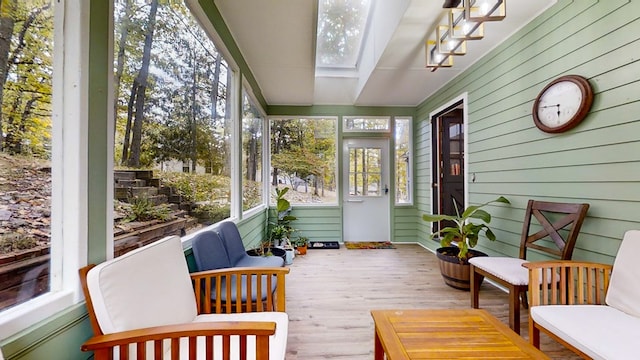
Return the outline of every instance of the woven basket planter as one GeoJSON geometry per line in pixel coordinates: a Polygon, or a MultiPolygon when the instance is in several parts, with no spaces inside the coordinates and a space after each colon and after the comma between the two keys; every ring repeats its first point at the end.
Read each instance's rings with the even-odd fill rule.
{"type": "MultiPolygon", "coordinates": [[[[441,274],[445,283],[446,284],[456,289],[470,291],[470,265],[466,259],[462,260],[457,257],[459,250],[457,247],[441,247],[443,248],[438,248],[436,253],[438,260],[441,274]]],[[[469,257],[482,256],[486,256],[488,255],[477,250],[469,249],[468,254],[469,257]]],[[[480,281],[480,284],[483,280],[483,276],[480,281]]]]}

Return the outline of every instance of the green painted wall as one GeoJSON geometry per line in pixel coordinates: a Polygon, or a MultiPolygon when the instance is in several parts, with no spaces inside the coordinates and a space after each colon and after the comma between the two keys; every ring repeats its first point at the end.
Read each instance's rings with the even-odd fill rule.
{"type": "MultiPolygon", "coordinates": [[[[574,259],[611,262],[625,230],[640,228],[637,212],[640,208],[638,188],[640,177],[640,100],[640,63],[636,54],[640,40],[640,3],[628,1],[572,1],[562,0],[552,7],[419,106],[416,132],[419,204],[420,213],[430,212],[430,190],[429,113],[464,92],[468,93],[469,174],[475,174],[477,180],[469,185],[470,203],[482,203],[503,194],[513,202],[509,209],[495,207],[493,227],[498,238],[496,243],[483,242],[479,249],[492,254],[517,256],[522,221],[527,200],[533,198],[542,200],[591,203],[591,207],[574,252],[574,259]],[[574,129],[562,134],[549,134],[539,131],[532,122],[531,109],[536,95],[551,80],[564,74],[577,74],[588,78],[596,93],[590,115],[574,129]]],[[[420,224],[419,229],[423,244],[433,249],[438,245],[428,239],[429,228],[425,224],[420,224]]]]}

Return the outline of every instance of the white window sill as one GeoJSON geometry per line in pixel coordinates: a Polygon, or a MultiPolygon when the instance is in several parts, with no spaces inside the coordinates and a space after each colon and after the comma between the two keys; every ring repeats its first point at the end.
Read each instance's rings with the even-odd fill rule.
{"type": "Polygon", "coordinates": [[[50,317],[70,306],[73,305],[73,291],[60,291],[53,293],[49,293],[42,295],[24,303],[3,311],[0,315],[0,339],[5,339],[22,331],[33,325],[50,317]]]}

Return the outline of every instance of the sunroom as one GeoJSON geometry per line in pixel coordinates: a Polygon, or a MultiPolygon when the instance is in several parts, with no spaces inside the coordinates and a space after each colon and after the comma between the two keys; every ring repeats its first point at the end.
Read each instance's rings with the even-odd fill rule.
{"type": "MultiPolygon", "coordinates": [[[[5,359],[87,359],[91,354],[80,352],[80,345],[92,335],[78,278],[78,268],[116,257],[114,170],[133,167],[188,174],[213,179],[207,201],[217,206],[211,224],[228,219],[237,224],[247,249],[256,247],[267,235],[275,188],[288,187],[298,235],[318,243],[338,242],[343,254],[345,242],[380,241],[411,248],[430,260],[440,243],[431,238],[432,224],[423,220],[423,214],[441,214],[456,210],[448,204],[482,204],[504,195],[510,205],[489,205],[496,241],[481,238],[476,248],[492,256],[518,256],[523,218],[529,200],[591,204],[572,254],[574,259],[612,264],[625,232],[639,227],[640,140],[640,75],[636,52],[640,30],[640,5],[636,1],[500,0],[507,12],[467,33],[471,39],[440,44],[461,10],[467,1],[382,0],[255,1],[245,0],[125,1],[31,0],[2,4],[0,62],[6,63],[0,127],[0,179],[0,236],[5,236],[49,217],[46,285],[40,290],[0,308],[0,348],[5,359]],[[555,131],[534,118],[534,103],[548,83],[567,75],[580,75],[593,90],[593,101],[581,122],[555,131]],[[36,187],[50,187],[50,203],[17,196],[12,173],[18,174],[18,166],[5,159],[15,156],[47,160],[45,185],[25,178],[36,187]],[[16,203],[29,203],[28,218],[19,218],[16,203]]],[[[314,274],[303,266],[321,259],[330,264],[332,249],[315,250],[292,264],[289,286],[304,286],[295,273],[314,274]]],[[[455,289],[436,290],[419,285],[410,296],[452,297],[451,308],[468,307],[469,294],[455,289]]],[[[501,320],[506,316],[507,294],[490,282],[482,286],[501,320]]],[[[396,251],[348,252],[355,262],[384,261],[396,251]]],[[[415,273],[402,274],[411,279],[437,270],[434,260],[416,261],[415,273]]],[[[181,237],[186,256],[190,254],[193,235],[208,229],[206,225],[181,237]]],[[[324,355],[356,359],[363,354],[325,350],[324,355]]],[[[399,273],[382,268],[380,280],[394,282],[399,273]]],[[[322,306],[350,306],[328,294],[322,306]]],[[[363,268],[340,262],[345,274],[363,268]]],[[[305,292],[291,289],[286,301],[296,303],[294,296],[305,292]]],[[[371,335],[367,359],[373,355],[373,324],[371,335]]],[[[303,305],[289,305],[290,311],[306,311],[303,305]]],[[[573,358],[558,349],[557,358],[573,358]]],[[[288,359],[303,358],[289,350],[288,359]]],[[[393,306],[393,297],[380,306],[393,306]]],[[[408,307],[425,306],[422,300],[408,307]]]]}

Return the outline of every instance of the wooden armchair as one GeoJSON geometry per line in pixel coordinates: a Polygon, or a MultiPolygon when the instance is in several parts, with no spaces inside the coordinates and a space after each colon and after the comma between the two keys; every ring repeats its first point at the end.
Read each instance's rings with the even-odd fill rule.
{"type": "Polygon", "coordinates": [[[640,251],[640,230],[629,230],[625,234],[614,261],[613,265],[576,261],[557,261],[531,262],[523,265],[529,272],[529,290],[531,305],[529,321],[529,337],[531,345],[540,348],[540,330],[585,359],[638,359],[637,336],[640,331],[640,269],[637,255],[640,251]]]}
{"type": "Polygon", "coordinates": [[[503,257],[475,257],[470,259],[471,269],[470,279],[471,285],[471,307],[479,308],[479,295],[481,278],[487,277],[506,287],[509,291],[509,325],[516,333],[520,334],[520,312],[521,300],[524,307],[528,307],[526,294],[528,287],[528,271],[521,266],[527,262],[527,251],[532,250],[545,253],[563,260],[570,259],[581,227],[590,204],[580,204],[548,202],[529,200],[525,215],[521,237],[519,258],[503,257]],[[536,228],[536,221],[540,226],[536,228]]]}
{"type": "MultiPolygon", "coordinates": [[[[94,351],[94,359],[257,359],[261,360],[284,359],[286,350],[288,319],[285,309],[285,276],[289,268],[234,268],[189,274],[180,239],[174,235],[95,266],[91,265],[80,269],[81,280],[94,336],[82,345],[82,351],[94,351]],[[264,304],[260,305],[250,301],[234,304],[211,303],[211,291],[221,292],[223,287],[210,284],[221,284],[224,277],[228,283],[236,282],[235,291],[249,293],[253,287],[260,289],[262,281],[255,283],[250,279],[265,277],[269,287],[272,280],[278,282],[276,293],[268,292],[264,304]],[[241,286],[248,286],[249,291],[241,286]]],[[[227,285],[225,292],[231,291],[232,287],[227,285]]]]}
{"type": "MultiPolygon", "coordinates": [[[[612,265],[604,264],[567,260],[569,261],[550,261],[525,263],[523,266],[529,270],[530,277],[529,284],[548,284],[544,286],[530,286],[529,293],[531,300],[531,307],[546,305],[605,305],[606,292],[609,285],[612,265]]],[[[529,320],[529,342],[539,349],[540,341],[540,329],[562,344],[570,348],[575,352],[581,353],[572,346],[533,320],[529,320]]]]}

